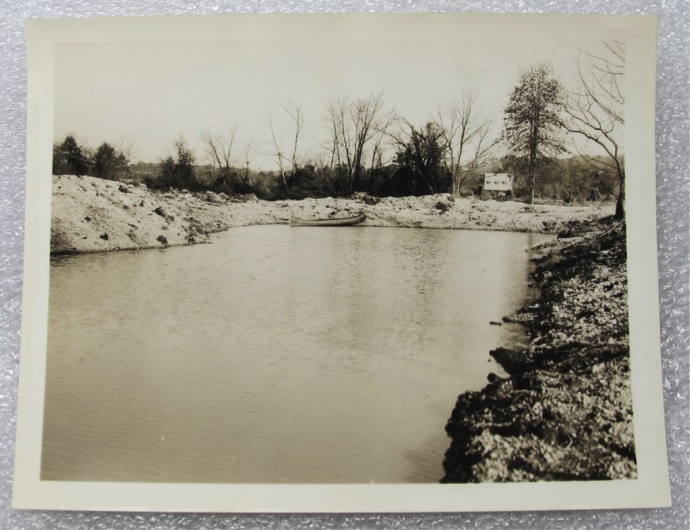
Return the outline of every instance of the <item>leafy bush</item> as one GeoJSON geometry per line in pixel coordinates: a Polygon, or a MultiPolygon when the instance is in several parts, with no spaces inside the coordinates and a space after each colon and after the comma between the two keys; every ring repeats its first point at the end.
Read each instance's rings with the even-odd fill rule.
{"type": "Polygon", "coordinates": [[[194,163],[194,157],[191,151],[186,147],[186,142],[182,139],[175,141],[175,146],[177,153],[177,161],[171,155],[162,161],[159,175],[155,182],[150,182],[149,185],[161,188],[174,188],[192,190],[198,190],[199,186],[196,177],[194,163]]]}

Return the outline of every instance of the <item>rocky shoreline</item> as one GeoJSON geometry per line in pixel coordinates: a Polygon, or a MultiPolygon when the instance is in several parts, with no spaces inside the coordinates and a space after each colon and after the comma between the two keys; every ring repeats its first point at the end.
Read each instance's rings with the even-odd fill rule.
{"type": "Polygon", "coordinates": [[[597,219],[613,213],[614,203],[595,203],[574,206],[554,205],[535,205],[529,207],[519,202],[482,201],[474,198],[453,198],[447,195],[379,199],[365,196],[348,199],[323,198],[298,201],[262,201],[251,196],[233,197],[212,193],[194,193],[174,190],[163,192],[149,190],[142,184],[122,183],[84,176],[53,176],[51,255],[87,252],[168,247],[208,242],[210,234],[234,227],[262,224],[286,224],[292,218],[311,219],[346,216],[365,211],[368,216],[364,226],[387,226],[553,233],[563,230],[570,222],[597,219]]]}
{"type": "Polygon", "coordinates": [[[497,349],[490,353],[507,373],[507,377],[490,374],[489,383],[483,390],[460,395],[446,429],[452,441],[444,460],[444,483],[596,480],[637,478],[635,455],[629,361],[625,224],[607,218],[592,222],[572,222],[555,242],[547,244],[546,255],[538,259],[533,276],[542,291],[538,300],[503,320],[523,323],[527,328],[531,343],[524,349],[497,349]]]}

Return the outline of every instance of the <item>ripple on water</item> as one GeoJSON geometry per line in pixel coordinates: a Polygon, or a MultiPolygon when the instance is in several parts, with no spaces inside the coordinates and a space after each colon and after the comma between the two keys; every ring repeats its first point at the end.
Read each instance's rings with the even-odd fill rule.
{"type": "Polygon", "coordinates": [[[488,372],[500,370],[488,355],[490,349],[513,344],[523,336],[519,326],[490,326],[522,305],[528,295],[529,248],[548,237],[517,233],[388,228],[295,230],[285,226],[259,226],[234,229],[214,237],[214,244],[146,251],[71,256],[51,260],[50,320],[42,474],[44,479],[129,481],[314,483],[435,482],[442,476],[441,462],[448,443],[443,429],[459,393],[484,386],[488,372]]]}

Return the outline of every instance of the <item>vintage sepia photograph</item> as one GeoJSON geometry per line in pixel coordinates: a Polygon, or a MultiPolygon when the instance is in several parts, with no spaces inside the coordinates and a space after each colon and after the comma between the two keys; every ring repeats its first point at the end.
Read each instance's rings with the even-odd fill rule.
{"type": "MultiPolygon", "coordinates": [[[[36,250],[46,267],[42,375],[34,468],[41,484],[415,485],[568,483],[638,484],[642,462],[634,381],[638,366],[631,360],[632,294],[629,285],[631,217],[649,211],[635,203],[642,157],[652,172],[641,177],[653,191],[653,41],[645,17],[397,15],[238,15],[179,19],[146,36],[152,21],[67,21],[51,44],[50,65],[33,79],[51,79],[50,126],[39,134],[44,162],[32,183],[50,203],[42,240],[50,246],[36,250]],[[634,95],[640,88],[640,50],[652,52],[651,93],[635,100],[651,106],[651,146],[636,139],[634,95]]],[[[658,333],[646,353],[653,368],[658,362],[658,333]]],[[[655,378],[649,403],[660,402],[655,378]]],[[[30,36],[51,28],[45,20],[30,36]]]]}

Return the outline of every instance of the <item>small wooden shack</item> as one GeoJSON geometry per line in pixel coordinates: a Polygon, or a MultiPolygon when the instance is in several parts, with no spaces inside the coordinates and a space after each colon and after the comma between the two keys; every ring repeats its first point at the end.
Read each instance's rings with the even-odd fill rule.
{"type": "Polygon", "coordinates": [[[482,191],[504,193],[512,191],[513,181],[513,176],[508,173],[486,173],[482,175],[482,191]]]}

